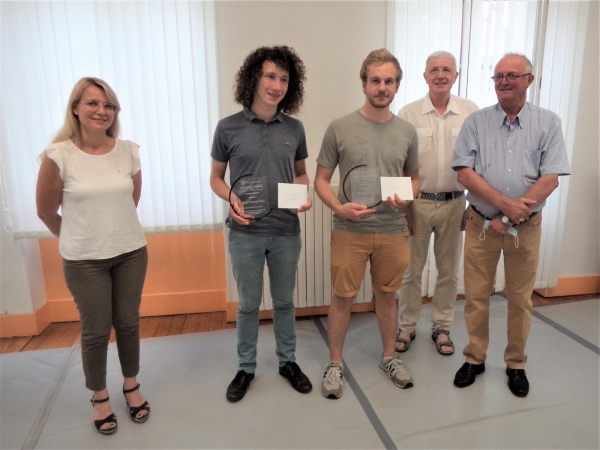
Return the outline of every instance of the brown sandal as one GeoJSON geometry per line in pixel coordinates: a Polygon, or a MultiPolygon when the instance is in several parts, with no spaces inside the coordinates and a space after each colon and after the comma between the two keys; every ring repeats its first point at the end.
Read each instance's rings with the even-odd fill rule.
{"type": "Polygon", "coordinates": [[[449,331],[445,330],[438,330],[432,333],[432,340],[435,342],[437,350],[441,355],[448,356],[454,354],[455,348],[453,343],[449,337],[449,331]],[[448,338],[448,340],[443,342],[438,342],[437,337],[441,334],[445,334],[448,338]],[[448,351],[443,351],[441,347],[446,346],[452,347],[452,350],[448,351]]]}
{"type": "Polygon", "coordinates": [[[396,339],[396,344],[400,343],[404,344],[404,348],[402,349],[398,349],[397,344],[395,350],[395,351],[401,353],[402,353],[408,350],[412,341],[413,340],[414,340],[416,336],[416,332],[411,333],[410,335],[410,339],[408,340],[400,337],[400,333],[401,331],[400,328],[397,336],[396,339]]]}

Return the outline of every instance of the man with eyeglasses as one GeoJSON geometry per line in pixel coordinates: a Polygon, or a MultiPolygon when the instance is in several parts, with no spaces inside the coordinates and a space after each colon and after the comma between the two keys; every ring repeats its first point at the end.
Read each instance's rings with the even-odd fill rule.
{"type": "Polygon", "coordinates": [[[517,397],[525,397],[529,391],[529,383],[524,370],[527,359],[525,348],[531,325],[532,304],[531,299],[538,263],[542,216],[540,212],[547,198],[558,186],[558,177],[570,174],[560,118],[554,113],[526,102],[527,90],[534,80],[532,64],[524,55],[509,52],[496,64],[493,78],[498,104],[477,111],[467,118],[462,128],[456,144],[453,167],[458,173],[458,179],[469,191],[467,198],[470,204],[467,213],[464,266],[466,301],[464,315],[470,342],[463,350],[466,361],[456,374],[453,384],[461,388],[471,385],[477,375],[484,372],[487,348],[489,343],[489,297],[493,293],[495,273],[500,254],[504,254],[505,288],[508,304],[508,342],[504,354],[509,389],[517,397]]]}
{"type": "Polygon", "coordinates": [[[411,237],[409,241],[411,252],[410,262],[405,274],[399,296],[399,331],[396,340],[396,351],[406,352],[416,334],[416,326],[419,320],[422,306],[422,273],[427,259],[431,234],[434,234],[434,245],[435,263],[438,273],[432,304],[431,318],[432,324],[432,338],[439,353],[443,355],[454,354],[454,345],[449,336],[449,328],[453,322],[458,283],[458,270],[462,244],[462,228],[465,205],[464,187],[458,183],[456,172],[451,169],[455,142],[465,118],[478,109],[474,102],[451,94],[451,90],[459,75],[455,57],[447,51],[436,51],[427,58],[423,76],[429,88],[426,96],[403,107],[397,115],[417,127],[419,139],[419,150],[421,191],[406,211],[411,237]]]}
{"type": "Polygon", "coordinates": [[[335,399],[342,397],[344,368],[342,350],[350,318],[352,306],[361,286],[368,260],[371,265],[372,290],[376,305],[376,313],[384,350],[378,365],[398,388],[412,387],[412,378],[395,352],[397,317],[396,293],[400,287],[409,257],[407,224],[402,210],[410,203],[395,194],[377,202],[378,196],[366,204],[361,204],[352,194],[358,184],[367,191],[378,192],[381,177],[410,177],[413,196],[419,191],[418,163],[418,141],[415,127],[394,115],[388,108],[399,88],[402,72],[398,61],[386,48],[371,52],[363,62],[360,74],[365,100],[361,108],[332,122],[326,131],[317,161],[318,166],[315,178],[315,189],[321,199],[334,213],[334,228],[331,234],[331,258],[332,296],[328,317],[328,333],[330,356],[322,382],[322,393],[326,398],[335,399]],[[331,179],[339,164],[340,185],[337,197],[331,187],[331,179]],[[360,179],[347,176],[361,173],[360,179]]]}
{"type": "Polygon", "coordinates": [[[271,296],[273,300],[273,324],[280,375],[287,379],[296,391],[305,394],[311,391],[312,384],[295,361],[296,341],[294,295],[297,268],[302,244],[298,214],[312,208],[311,200],[297,209],[278,208],[278,183],[309,185],[305,164],[308,154],[303,123],[289,115],[298,113],[303,100],[305,75],[305,66],[294,50],[286,46],[260,47],[247,56],[236,77],[235,100],[243,106],[243,110],[219,121],[214,136],[212,151],[211,189],[230,204],[229,215],[226,221],[229,231],[228,246],[232,268],[239,296],[237,316],[238,354],[238,371],[226,390],[227,401],[236,402],[242,399],[255,375],[259,321],[259,309],[262,299],[264,265],[268,266],[271,296]],[[251,179],[256,192],[267,192],[266,197],[259,194],[254,197],[269,206],[260,214],[250,208],[250,201],[244,204],[233,188],[236,183],[247,185],[251,179]],[[223,180],[229,165],[231,188],[223,180]]]}

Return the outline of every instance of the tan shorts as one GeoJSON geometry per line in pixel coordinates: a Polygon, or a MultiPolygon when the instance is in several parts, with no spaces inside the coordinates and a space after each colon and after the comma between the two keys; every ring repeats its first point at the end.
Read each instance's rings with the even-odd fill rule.
{"type": "Polygon", "coordinates": [[[371,263],[370,273],[373,287],[385,292],[395,292],[400,289],[404,273],[410,258],[410,252],[408,244],[409,232],[395,234],[373,233],[355,233],[333,230],[331,236],[331,262],[332,292],[339,297],[353,297],[358,294],[364,277],[367,261],[371,263]]]}

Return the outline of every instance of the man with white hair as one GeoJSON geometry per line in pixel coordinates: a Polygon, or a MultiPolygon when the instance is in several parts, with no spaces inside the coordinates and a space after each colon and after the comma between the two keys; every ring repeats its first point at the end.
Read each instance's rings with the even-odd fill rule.
{"type": "Polygon", "coordinates": [[[547,198],[558,186],[558,177],[569,174],[569,165],[559,117],[554,113],[526,102],[527,90],[534,80],[532,64],[524,55],[509,52],[496,64],[493,77],[498,104],[477,111],[467,118],[458,137],[452,169],[458,171],[458,179],[469,192],[467,199],[470,205],[467,211],[464,266],[466,302],[464,315],[470,342],[463,351],[466,361],[456,374],[453,384],[462,388],[474,383],[476,375],[484,373],[487,348],[489,344],[489,298],[493,291],[495,271],[502,252],[504,256],[505,288],[508,303],[507,336],[508,342],[504,354],[509,389],[517,397],[525,397],[529,391],[529,383],[524,370],[527,360],[525,349],[531,323],[532,304],[531,298],[538,265],[542,218],[540,212],[547,198]]]}
{"type": "Polygon", "coordinates": [[[457,180],[457,173],[451,169],[456,139],[466,117],[479,108],[472,101],[452,95],[451,90],[459,75],[455,57],[447,51],[436,51],[427,58],[423,76],[429,88],[428,95],[403,107],[398,113],[399,117],[412,123],[417,129],[419,140],[419,148],[421,192],[406,211],[411,236],[409,240],[411,256],[400,293],[399,314],[399,331],[396,341],[396,351],[406,352],[415,336],[416,325],[419,320],[422,306],[421,287],[422,273],[427,260],[430,238],[433,232],[435,261],[438,274],[432,305],[432,337],[440,354],[447,355],[454,353],[454,345],[449,336],[449,328],[453,321],[458,282],[458,271],[462,241],[462,225],[465,208],[464,188],[457,180]]]}

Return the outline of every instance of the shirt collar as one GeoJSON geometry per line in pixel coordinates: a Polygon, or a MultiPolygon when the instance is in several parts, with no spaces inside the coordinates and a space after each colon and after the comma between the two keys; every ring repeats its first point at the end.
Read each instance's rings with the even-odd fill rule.
{"type": "MultiPolygon", "coordinates": [[[[513,122],[516,122],[519,127],[523,129],[523,124],[529,119],[530,115],[530,107],[529,102],[526,102],[515,118],[513,122]]],[[[508,115],[505,112],[499,103],[496,106],[496,111],[498,112],[499,126],[500,128],[504,126],[505,123],[509,123],[508,115]]]]}
{"type": "MultiPolygon", "coordinates": [[[[451,95],[448,103],[446,111],[449,112],[460,115],[461,113],[458,103],[453,95],[451,95]]],[[[427,94],[424,99],[421,113],[424,115],[436,110],[432,103],[429,94],[427,94]]]]}
{"type": "MultiPolygon", "coordinates": [[[[262,119],[258,118],[251,110],[245,107],[244,106],[243,111],[243,112],[246,118],[251,122],[255,120],[262,121],[262,119]]],[[[278,112],[274,117],[271,122],[276,121],[282,122],[282,113],[278,112]]]]}

